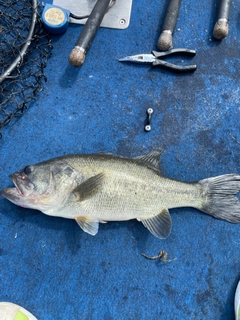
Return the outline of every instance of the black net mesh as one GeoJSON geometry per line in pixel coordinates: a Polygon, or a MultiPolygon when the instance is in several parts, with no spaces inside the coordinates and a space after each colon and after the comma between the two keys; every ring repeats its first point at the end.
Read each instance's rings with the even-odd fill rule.
{"type": "Polygon", "coordinates": [[[2,136],[2,128],[8,124],[12,118],[20,117],[27,108],[28,103],[34,99],[37,93],[43,89],[43,82],[47,80],[44,71],[48,59],[51,54],[52,47],[49,35],[43,28],[40,16],[42,9],[36,2],[29,0],[0,0],[0,139],[2,136]],[[13,71],[7,72],[8,68],[17,60],[19,61],[13,71]],[[33,32],[29,39],[29,30],[34,26],[33,32]],[[27,48],[22,55],[23,46],[27,48]]]}

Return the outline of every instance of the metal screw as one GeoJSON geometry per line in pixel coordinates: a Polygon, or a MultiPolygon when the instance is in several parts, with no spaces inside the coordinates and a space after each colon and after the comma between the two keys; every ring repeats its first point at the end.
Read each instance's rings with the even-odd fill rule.
{"type": "Polygon", "coordinates": [[[126,20],[124,19],[122,19],[118,22],[122,25],[126,23],[126,20]]]}
{"type": "Polygon", "coordinates": [[[146,125],[145,127],[145,131],[149,132],[151,130],[151,126],[150,125],[146,125]]]}

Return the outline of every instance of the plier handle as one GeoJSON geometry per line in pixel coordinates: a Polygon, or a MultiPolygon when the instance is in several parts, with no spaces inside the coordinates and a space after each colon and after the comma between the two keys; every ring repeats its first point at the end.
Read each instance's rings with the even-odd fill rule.
{"type": "Polygon", "coordinates": [[[179,65],[168,62],[161,59],[166,57],[180,55],[182,54],[183,56],[192,57],[196,55],[196,51],[184,48],[176,48],[178,49],[174,49],[164,52],[152,51],[152,54],[141,54],[133,56],[128,56],[119,60],[120,61],[132,62],[137,63],[152,63],[153,68],[154,67],[160,67],[177,72],[183,73],[184,72],[192,72],[196,70],[198,66],[194,65],[179,65]]]}
{"type": "Polygon", "coordinates": [[[192,57],[196,55],[196,51],[194,50],[187,49],[183,48],[178,48],[180,49],[173,49],[165,52],[161,52],[153,51],[152,52],[155,58],[152,63],[153,68],[154,67],[163,67],[163,68],[172,70],[178,72],[187,72],[194,71],[198,68],[197,67],[196,65],[184,65],[184,66],[171,63],[168,62],[161,59],[161,58],[165,57],[174,56],[181,54],[188,57],[192,57]]]}

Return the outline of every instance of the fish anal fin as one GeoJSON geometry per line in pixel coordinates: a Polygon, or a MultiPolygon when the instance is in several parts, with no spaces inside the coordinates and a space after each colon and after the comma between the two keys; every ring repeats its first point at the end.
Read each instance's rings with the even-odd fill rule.
{"type": "Polygon", "coordinates": [[[155,170],[160,170],[160,158],[163,151],[163,150],[159,148],[159,149],[153,151],[148,154],[140,156],[139,156],[135,158],[134,159],[143,163],[147,166],[155,170]]]}
{"type": "Polygon", "coordinates": [[[102,186],[102,183],[104,179],[104,173],[100,173],[86,180],[75,188],[72,192],[72,194],[74,194],[76,200],[80,202],[90,198],[96,194],[97,193],[98,193],[102,186]]]}
{"type": "Polygon", "coordinates": [[[169,235],[171,231],[172,227],[172,222],[171,217],[168,210],[167,209],[163,209],[157,216],[152,217],[148,219],[142,220],[141,221],[146,228],[155,236],[161,239],[166,239],[169,235]]]}
{"type": "Polygon", "coordinates": [[[97,234],[99,226],[99,222],[98,219],[81,216],[75,218],[76,221],[83,231],[84,231],[88,233],[93,236],[97,234]]]}

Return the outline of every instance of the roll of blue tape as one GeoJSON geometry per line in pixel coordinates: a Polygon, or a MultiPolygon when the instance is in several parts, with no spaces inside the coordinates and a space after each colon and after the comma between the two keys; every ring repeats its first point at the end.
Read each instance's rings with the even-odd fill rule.
{"type": "Polygon", "coordinates": [[[58,6],[55,6],[50,4],[46,4],[43,11],[42,16],[42,21],[45,29],[51,33],[54,34],[60,34],[65,32],[68,27],[69,21],[70,11],[62,8],[58,6]]]}

